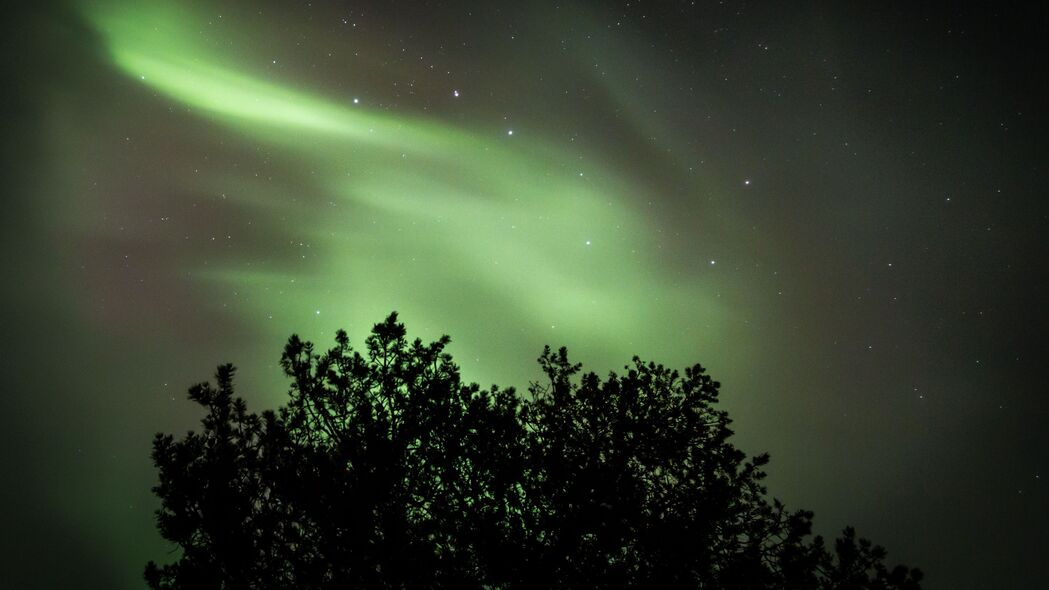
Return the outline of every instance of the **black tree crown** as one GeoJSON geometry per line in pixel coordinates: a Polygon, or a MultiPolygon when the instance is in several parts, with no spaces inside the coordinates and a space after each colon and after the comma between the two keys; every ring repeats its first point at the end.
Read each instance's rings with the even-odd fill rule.
{"type": "Polygon", "coordinates": [[[514,390],[463,383],[458,368],[446,351],[447,335],[434,343],[408,342],[395,313],[373,328],[363,353],[351,349],[346,332],[338,331],[335,346],[321,355],[295,335],[286,344],[281,363],[292,383],[287,404],[276,412],[248,413],[244,400],[233,396],[233,366],[219,366],[215,384],[193,386],[188,396],[207,410],[201,433],[189,432],[181,441],[158,433],[152,456],[159,470],[157,523],[160,533],[180,549],[179,559],[167,565],[147,564],[145,577],[153,589],[490,588],[918,589],[921,572],[901,566],[886,568],[884,550],[846,529],[830,551],[820,537],[811,535],[812,512],[787,510],[778,500],[768,501],[762,482],[767,455],[748,458],[731,444],[728,414],[717,408],[719,385],[698,364],[681,373],[639,359],[603,380],[569,361],[566,350],[545,349],[538,360],[546,378],[522,398],[514,390]]]}

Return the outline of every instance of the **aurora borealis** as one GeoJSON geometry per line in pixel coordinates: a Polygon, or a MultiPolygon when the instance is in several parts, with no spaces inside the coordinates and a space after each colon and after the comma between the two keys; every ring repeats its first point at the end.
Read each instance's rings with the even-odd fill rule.
{"type": "Polygon", "coordinates": [[[282,344],[293,331],[326,347],[339,327],[359,346],[370,325],[396,309],[414,337],[452,336],[451,351],[469,379],[522,389],[539,375],[534,360],[544,344],[567,345],[573,357],[598,374],[620,368],[634,354],[678,367],[699,361],[721,382],[742,449],[771,452],[770,491],[794,508],[812,508],[824,534],[849,523],[928,575],[927,588],[1034,587],[1049,581],[1042,557],[1049,547],[1049,410],[1040,373],[1048,360],[1045,77],[1036,70],[1046,9],[1013,15],[975,6],[942,12],[895,3],[864,9],[833,4],[659,3],[203,2],[87,0],[30,9],[6,19],[3,139],[6,391],[2,408],[7,522],[4,550],[13,588],[139,588],[142,564],[168,550],[153,530],[149,442],[154,431],[184,432],[200,419],[183,393],[227,360],[239,366],[239,389],[256,411],[282,403],[287,387],[276,364],[282,344]]]}
{"type": "MultiPolygon", "coordinates": [[[[510,343],[492,341],[492,331],[515,340],[531,336],[534,349],[552,328],[611,349],[624,359],[646,337],[685,327],[665,322],[668,317],[682,318],[693,333],[721,322],[726,315],[709,280],[656,273],[660,247],[640,205],[628,199],[646,192],[585,150],[533,138],[529,127],[475,131],[414,115],[394,116],[361,103],[359,98],[332,100],[244,74],[252,68],[235,69],[217,52],[199,51],[201,19],[161,12],[141,15],[122,10],[96,18],[115,64],[131,77],[228,128],[231,139],[273,150],[270,161],[308,162],[310,178],[305,192],[320,200],[311,205],[286,198],[289,190],[252,186],[252,178],[206,178],[204,189],[258,213],[249,221],[281,229],[302,254],[294,265],[280,265],[250,250],[235,260],[188,269],[196,283],[237,301],[238,316],[249,322],[272,318],[282,334],[289,326],[274,314],[312,312],[365,320],[392,306],[431,325],[435,318],[495,311],[499,317],[478,323],[462,318],[460,339],[503,351],[510,343]],[[141,36],[142,23],[162,23],[160,35],[141,36]]],[[[513,356],[487,353],[496,366],[513,366],[513,356]]],[[[468,91],[448,88],[442,94],[469,104],[468,91]]]]}

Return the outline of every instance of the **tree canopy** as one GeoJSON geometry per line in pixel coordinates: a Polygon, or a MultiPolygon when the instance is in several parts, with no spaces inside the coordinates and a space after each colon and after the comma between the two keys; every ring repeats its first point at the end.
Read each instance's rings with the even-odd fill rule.
{"type": "Polygon", "coordinates": [[[153,589],[496,588],[918,589],[921,572],[901,566],[886,567],[884,550],[846,529],[830,548],[812,532],[812,512],[787,510],[778,500],[769,500],[763,482],[767,454],[749,458],[731,444],[730,417],[718,407],[719,385],[698,364],[679,372],[636,358],[622,372],[602,379],[570,361],[565,349],[543,351],[538,360],[545,377],[521,396],[513,390],[465,383],[446,348],[448,336],[429,344],[407,340],[405,328],[393,314],[374,327],[361,352],[351,348],[346,332],[338,331],[335,346],[322,354],[294,335],[284,348],[281,364],[291,383],[288,403],[277,411],[249,412],[243,399],[234,396],[232,365],[219,366],[215,384],[203,383],[190,388],[189,398],[206,409],[201,430],[179,439],[158,433],[151,454],[159,471],[157,524],[161,535],[180,549],[172,564],[147,564],[145,578],[153,589]]]}

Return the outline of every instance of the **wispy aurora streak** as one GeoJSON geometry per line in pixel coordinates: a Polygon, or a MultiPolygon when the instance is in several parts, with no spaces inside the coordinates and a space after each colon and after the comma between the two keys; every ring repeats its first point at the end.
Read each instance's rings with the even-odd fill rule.
{"type": "Polygon", "coordinates": [[[238,293],[237,307],[230,312],[280,338],[309,316],[323,316],[326,330],[357,320],[359,327],[395,308],[414,326],[454,334],[459,355],[479,362],[473,377],[504,375],[491,366],[529,366],[516,352],[522,338],[537,350],[544,342],[565,343],[612,368],[636,353],[660,353],[658,342],[672,334],[676,344],[712,342],[725,315],[712,284],[664,272],[655,228],[648,223],[635,196],[645,191],[589,154],[585,171],[572,167],[578,156],[524,130],[469,130],[437,120],[344,103],[255,74],[201,39],[203,16],[173,5],[146,3],[99,8],[88,15],[105,42],[114,65],[161,95],[231,131],[236,139],[267,144],[277,158],[308,163],[311,184],[300,188],[319,206],[311,206],[234,171],[204,180],[208,190],[235,198],[265,225],[279,227],[302,242],[306,258],[296,266],[259,256],[187,269],[205,291],[238,293]],[[275,314],[287,321],[267,323],[275,314]]]}

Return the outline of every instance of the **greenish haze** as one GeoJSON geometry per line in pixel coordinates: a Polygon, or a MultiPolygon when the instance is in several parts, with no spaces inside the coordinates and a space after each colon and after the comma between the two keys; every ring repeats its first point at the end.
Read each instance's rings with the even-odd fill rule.
{"type": "MultiPolygon", "coordinates": [[[[258,322],[278,315],[301,323],[310,314],[323,316],[332,331],[348,318],[366,321],[395,308],[411,321],[454,334],[471,375],[484,379],[505,376],[505,367],[521,366],[519,340],[524,336],[535,351],[549,339],[583,346],[583,354],[610,369],[637,352],[659,351],[659,343],[669,332],[697,347],[726,338],[723,327],[732,312],[718,301],[716,279],[662,273],[663,247],[635,199],[646,190],[588,154],[585,170],[568,164],[582,157],[521,129],[475,130],[412,114],[400,115],[325,97],[323,92],[295,87],[238,65],[238,59],[200,38],[205,17],[184,6],[147,3],[133,7],[117,5],[89,13],[117,67],[160,95],[227,129],[242,141],[264,143],[279,158],[308,164],[314,198],[325,206],[312,207],[233,175],[215,178],[205,189],[234,196],[270,224],[290,229],[307,251],[308,264],[285,269],[258,257],[186,269],[207,290],[238,293],[244,302],[236,309],[246,322],[258,322]]],[[[266,338],[275,342],[288,328],[284,321],[266,338]]],[[[510,376],[520,379],[532,370],[524,366],[510,376]]]]}

